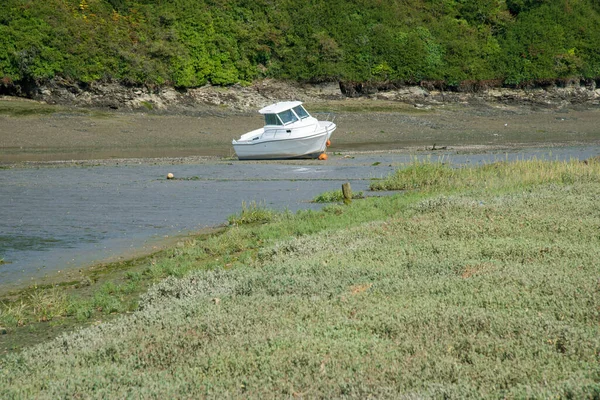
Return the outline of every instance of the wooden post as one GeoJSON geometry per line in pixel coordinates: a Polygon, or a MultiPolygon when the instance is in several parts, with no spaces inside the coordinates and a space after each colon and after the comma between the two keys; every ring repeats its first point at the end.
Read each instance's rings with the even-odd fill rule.
{"type": "Polygon", "coordinates": [[[342,185],[342,191],[345,203],[350,202],[352,199],[352,192],[351,188],[350,183],[345,183],[343,184],[342,185]]]}

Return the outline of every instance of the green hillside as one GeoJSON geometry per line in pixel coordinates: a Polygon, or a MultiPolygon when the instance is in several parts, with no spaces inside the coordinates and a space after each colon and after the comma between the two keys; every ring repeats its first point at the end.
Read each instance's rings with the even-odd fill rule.
{"type": "Polygon", "coordinates": [[[217,85],[243,84],[264,77],[305,81],[329,81],[385,82],[454,87],[545,84],[561,83],[573,79],[595,80],[600,78],[600,4],[593,0],[288,0],[44,0],[3,0],[0,4],[0,87],[40,83],[53,78],[63,78],[73,82],[116,81],[133,85],[170,85],[181,88],[194,87],[210,83],[217,85]]]}

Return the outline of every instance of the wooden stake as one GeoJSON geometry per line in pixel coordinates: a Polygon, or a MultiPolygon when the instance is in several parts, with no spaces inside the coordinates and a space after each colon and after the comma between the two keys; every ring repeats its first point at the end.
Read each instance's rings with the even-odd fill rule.
{"type": "Polygon", "coordinates": [[[345,183],[343,184],[342,185],[342,189],[344,200],[347,201],[352,200],[352,192],[351,188],[350,183],[345,183]]]}

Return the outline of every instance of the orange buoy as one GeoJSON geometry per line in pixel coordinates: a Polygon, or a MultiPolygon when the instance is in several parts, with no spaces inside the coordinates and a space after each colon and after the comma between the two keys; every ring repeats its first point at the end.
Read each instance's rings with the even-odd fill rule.
{"type": "Polygon", "coordinates": [[[331,145],[331,141],[328,139],[326,142],[326,146],[329,147],[331,145]]]}
{"type": "Polygon", "coordinates": [[[321,153],[318,158],[320,160],[327,160],[328,157],[326,153],[321,153]]]}

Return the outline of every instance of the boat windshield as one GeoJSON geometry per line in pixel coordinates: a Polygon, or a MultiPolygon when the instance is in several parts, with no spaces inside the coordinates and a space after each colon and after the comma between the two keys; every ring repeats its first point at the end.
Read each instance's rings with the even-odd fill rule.
{"type": "Polygon", "coordinates": [[[283,123],[285,125],[294,122],[298,120],[298,117],[291,111],[293,110],[286,110],[277,114],[283,123]]]}
{"type": "Polygon", "coordinates": [[[283,125],[282,123],[277,116],[277,114],[265,114],[265,124],[268,125],[283,125]]]}
{"type": "Polygon", "coordinates": [[[306,118],[310,116],[306,110],[304,109],[302,105],[300,105],[298,106],[293,108],[294,112],[297,114],[300,119],[302,119],[306,118]]]}

